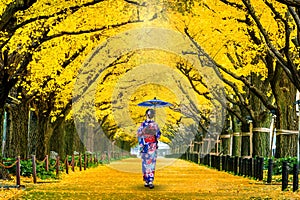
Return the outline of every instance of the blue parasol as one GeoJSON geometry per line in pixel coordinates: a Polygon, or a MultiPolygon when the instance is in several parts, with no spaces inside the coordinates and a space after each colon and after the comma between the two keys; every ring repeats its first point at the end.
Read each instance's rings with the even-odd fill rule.
{"type": "Polygon", "coordinates": [[[163,107],[172,106],[172,104],[165,101],[163,101],[158,99],[157,100],[155,96],[154,99],[149,100],[139,103],[138,106],[145,107],[151,107],[156,108],[163,107]]]}

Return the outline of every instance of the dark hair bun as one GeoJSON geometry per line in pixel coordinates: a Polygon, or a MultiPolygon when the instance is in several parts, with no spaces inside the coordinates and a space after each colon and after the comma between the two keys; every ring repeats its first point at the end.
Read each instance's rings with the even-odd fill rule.
{"type": "Polygon", "coordinates": [[[148,109],[146,112],[146,116],[148,116],[151,120],[153,118],[155,114],[155,110],[153,109],[148,109]]]}

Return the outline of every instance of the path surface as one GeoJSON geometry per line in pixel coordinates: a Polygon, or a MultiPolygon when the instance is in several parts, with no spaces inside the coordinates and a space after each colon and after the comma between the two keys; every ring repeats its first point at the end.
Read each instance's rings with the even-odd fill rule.
{"type": "Polygon", "coordinates": [[[225,172],[221,172],[211,169],[189,162],[181,160],[173,160],[158,158],[157,169],[154,183],[155,189],[144,188],[143,184],[140,166],[140,159],[136,158],[131,158],[114,162],[109,165],[103,165],[96,168],[91,168],[84,171],[70,172],[70,174],[64,176],[62,180],[56,183],[30,184],[22,194],[24,195],[14,198],[18,199],[85,199],[145,199],[227,199],[300,199],[300,193],[286,192],[281,192],[281,185],[265,185],[249,179],[232,175],[225,172]]]}

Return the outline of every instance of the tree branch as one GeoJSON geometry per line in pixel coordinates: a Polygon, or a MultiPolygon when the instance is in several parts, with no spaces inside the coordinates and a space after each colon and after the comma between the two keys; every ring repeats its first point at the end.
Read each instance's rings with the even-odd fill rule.
{"type": "Polygon", "coordinates": [[[123,0],[126,2],[130,4],[133,4],[134,5],[146,7],[146,2],[140,3],[136,1],[128,0],[123,0]]]}
{"type": "Polygon", "coordinates": [[[300,0],[276,0],[277,2],[288,5],[289,6],[300,7],[300,0]]]}
{"type": "Polygon", "coordinates": [[[5,10],[0,18],[0,30],[3,30],[5,26],[7,26],[12,19],[14,18],[14,14],[19,11],[21,10],[25,10],[32,6],[37,0],[26,0],[24,1],[16,0],[7,5],[7,6],[5,10]]]}
{"type": "Polygon", "coordinates": [[[255,11],[250,2],[250,0],[242,0],[245,6],[246,6],[249,13],[255,22],[263,37],[271,55],[274,56],[280,65],[284,70],[289,78],[293,83],[296,87],[296,88],[300,90],[300,80],[297,80],[293,77],[295,76],[293,73],[294,69],[290,69],[294,66],[289,65],[292,63],[286,61],[279,51],[275,48],[270,39],[266,31],[260,22],[260,21],[255,12],[255,11]]]}

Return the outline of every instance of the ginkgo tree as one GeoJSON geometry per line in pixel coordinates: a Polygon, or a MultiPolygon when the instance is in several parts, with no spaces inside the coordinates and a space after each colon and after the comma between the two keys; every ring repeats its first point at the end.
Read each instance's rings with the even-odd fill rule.
{"type": "MultiPolygon", "coordinates": [[[[295,108],[294,104],[297,85],[297,75],[299,72],[297,69],[297,52],[294,44],[296,31],[289,32],[297,24],[297,20],[293,21],[294,14],[286,15],[289,12],[293,13],[291,8],[287,9],[285,5],[279,3],[266,1],[220,1],[218,2],[204,3],[206,10],[201,6],[195,8],[193,17],[186,19],[186,33],[193,41],[206,50],[216,63],[217,70],[223,74],[220,77],[227,85],[235,98],[231,100],[229,92],[227,97],[228,101],[234,104],[240,110],[234,113],[236,117],[246,125],[246,120],[245,116],[248,115],[254,120],[254,125],[260,127],[264,125],[268,120],[268,113],[273,110],[276,111],[277,119],[277,129],[296,130],[295,117],[295,108]],[[204,25],[200,27],[194,26],[202,20],[204,25]],[[279,49],[287,49],[283,52],[279,49]],[[218,23],[209,23],[213,21],[218,23]]],[[[278,144],[278,157],[290,155],[295,155],[295,148],[284,149],[285,146],[294,146],[296,140],[285,140],[284,137],[279,137],[278,144]]],[[[226,109],[230,111],[230,107],[226,109]]]]}
{"type": "MultiPolygon", "coordinates": [[[[22,101],[22,106],[31,107],[37,118],[37,128],[36,132],[31,134],[38,134],[38,140],[35,152],[41,156],[49,151],[49,140],[53,131],[65,117],[71,108],[71,94],[72,84],[77,70],[87,55],[95,45],[123,26],[143,22],[138,13],[139,3],[130,1],[83,1],[79,2],[75,1],[62,2],[40,1],[30,1],[19,4],[14,1],[1,4],[2,8],[1,50],[2,54],[1,85],[1,107],[3,108],[6,99],[9,93],[13,94],[22,101]]],[[[18,117],[26,123],[28,114],[25,112],[19,112],[18,117]]],[[[25,126],[19,135],[26,138],[27,131],[25,126]]],[[[16,139],[10,142],[16,146],[22,146],[16,137],[16,139]]],[[[19,149],[16,153],[24,155],[25,148],[19,149]]]]}
{"type": "MultiPolygon", "coordinates": [[[[1,18],[0,22],[1,40],[0,108],[3,109],[8,93],[20,99],[21,105],[10,112],[12,120],[22,124],[10,141],[10,147],[19,146],[10,153],[27,155],[35,153],[42,157],[52,149],[58,147],[60,142],[55,143],[55,138],[60,138],[61,125],[68,120],[72,121],[72,98],[76,100],[72,93],[78,71],[90,53],[97,46],[111,37],[126,30],[151,26],[168,28],[180,32],[190,40],[201,53],[205,52],[206,58],[210,58],[216,72],[224,83],[227,101],[233,106],[224,105],[228,111],[243,123],[243,131],[247,131],[248,125],[245,116],[250,115],[256,127],[260,127],[269,123],[269,112],[274,109],[278,113],[278,129],[295,129],[295,124],[289,123],[295,119],[295,114],[288,112],[294,109],[293,104],[295,88],[299,88],[299,80],[293,76],[298,74],[297,27],[297,15],[293,8],[279,2],[258,0],[230,1],[224,0],[207,2],[191,0],[183,1],[120,1],[60,1],[54,2],[43,0],[20,2],[14,0],[1,3],[1,18]],[[32,136],[36,138],[35,150],[28,149],[26,144],[32,136]],[[28,116],[29,110],[35,121],[29,121],[28,116]],[[35,128],[28,134],[28,123],[35,128]]],[[[209,108],[213,103],[211,98],[218,99],[216,94],[208,94],[209,89],[205,87],[205,82],[201,82],[201,75],[187,73],[191,65],[173,56],[159,52],[152,52],[133,52],[117,59],[106,68],[105,76],[99,84],[96,102],[98,122],[110,140],[124,140],[130,143],[134,142],[133,129],[122,131],[114,121],[112,114],[113,102],[111,94],[119,78],[126,73],[131,71],[152,56],[162,55],[163,59],[155,60],[166,65],[183,76],[179,78],[189,83],[198,97],[197,104],[204,108],[200,111],[195,109],[194,119],[203,120],[210,115],[209,108]]],[[[142,119],[141,111],[131,107],[146,96],[138,90],[128,101],[133,102],[128,106],[132,117],[136,123],[142,119]]],[[[177,125],[182,117],[173,109],[169,114],[167,128],[172,124],[177,125]]],[[[173,95],[163,88],[157,87],[164,92],[166,98],[173,95]]],[[[170,131],[166,141],[174,136],[174,131],[170,131]]],[[[81,89],[87,89],[91,80],[86,79],[87,85],[81,89]]],[[[180,88],[178,81],[173,87],[180,88]]],[[[177,130],[173,127],[169,130],[177,130]]]]}
{"type": "MultiPolygon", "coordinates": [[[[298,21],[293,8],[274,2],[268,1],[254,3],[254,1],[243,1],[244,6],[246,7],[249,19],[249,23],[253,26],[252,34],[248,34],[252,37],[255,44],[259,44],[265,46],[264,50],[265,56],[261,56],[259,57],[265,64],[268,76],[265,80],[271,86],[271,93],[274,97],[275,114],[277,115],[276,124],[277,129],[293,130],[297,129],[295,106],[294,103],[295,101],[296,89],[299,89],[299,75],[298,64],[299,60],[297,46],[297,30],[293,27],[297,27],[298,21]]],[[[276,157],[282,157],[296,155],[296,135],[292,135],[288,136],[284,135],[280,135],[277,139],[277,144],[276,157]]]]}
{"type": "MultiPolygon", "coordinates": [[[[60,1],[56,2],[46,1],[12,1],[1,3],[1,48],[2,58],[0,104],[2,109],[9,93],[18,98],[21,102],[20,106],[10,110],[10,118],[15,122],[22,122],[22,126],[12,135],[7,148],[14,146],[18,149],[11,148],[10,155],[18,154],[24,157],[32,153],[37,154],[40,159],[50,150],[50,142],[52,135],[65,119],[71,109],[71,93],[77,71],[90,51],[102,41],[122,30],[138,27],[143,22],[143,26],[149,25],[158,18],[163,18],[163,11],[170,2],[161,2],[117,1],[60,1]],[[28,148],[26,144],[32,139],[36,140],[33,150],[28,148]],[[26,130],[33,125],[34,129],[26,130]],[[28,111],[31,117],[28,118],[28,111]]],[[[180,10],[183,5],[179,2],[174,2],[173,7],[180,10]]],[[[167,20],[163,20],[164,24],[168,24],[167,20]]],[[[161,21],[156,25],[162,25],[161,21]]]]}

